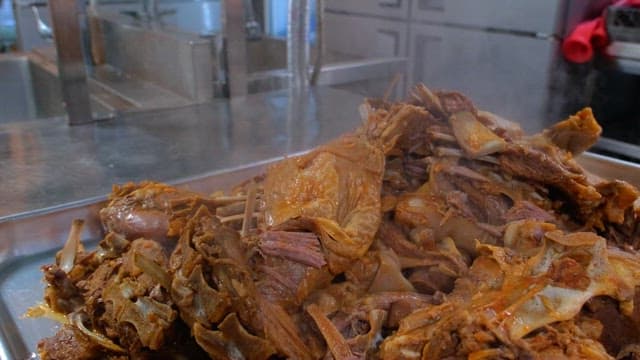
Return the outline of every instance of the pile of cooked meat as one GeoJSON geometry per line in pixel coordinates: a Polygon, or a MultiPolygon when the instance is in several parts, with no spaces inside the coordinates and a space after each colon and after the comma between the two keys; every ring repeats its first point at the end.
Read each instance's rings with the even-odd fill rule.
{"type": "Polygon", "coordinates": [[[152,182],[115,186],[108,204],[100,212],[106,234],[94,251],[87,251],[79,241],[82,221],[74,222],[69,239],[52,264],[43,268],[46,281],[45,303],[31,309],[31,314],[53,317],[63,324],[55,335],[38,343],[41,359],[138,359],[161,358],[267,359],[425,359],[458,358],[481,359],[549,358],[640,359],[640,202],[638,189],[623,181],[602,179],[586,172],[573,159],[596,142],[602,130],[588,108],[538,134],[526,136],[518,125],[478,108],[460,93],[431,91],[420,84],[405,103],[368,99],[360,108],[363,124],[357,130],[303,155],[287,158],[269,167],[265,174],[245,181],[229,193],[199,194],[152,182]]]}

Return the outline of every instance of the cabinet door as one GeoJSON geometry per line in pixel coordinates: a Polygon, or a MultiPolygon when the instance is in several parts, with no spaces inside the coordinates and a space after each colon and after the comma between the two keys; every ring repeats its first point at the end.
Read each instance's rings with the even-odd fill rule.
{"type": "Polygon", "coordinates": [[[407,19],[410,7],[409,0],[326,0],[326,8],[330,11],[364,14],[403,19],[407,19]]]}
{"type": "Polygon", "coordinates": [[[327,13],[325,19],[326,47],[328,51],[358,58],[385,57],[406,56],[407,52],[408,25],[404,22],[381,19],[348,14],[337,14],[327,13]]]}
{"type": "Polygon", "coordinates": [[[552,34],[560,34],[562,30],[563,15],[567,0],[512,0],[508,1],[500,0],[413,0],[411,15],[412,19],[421,20],[444,24],[454,24],[485,28],[521,31],[533,33],[552,34]]]}
{"type": "Polygon", "coordinates": [[[554,67],[554,56],[558,47],[557,41],[509,34],[418,24],[411,27],[412,38],[410,44],[410,83],[424,82],[431,89],[456,90],[469,96],[478,107],[498,114],[515,121],[519,121],[528,132],[537,131],[550,122],[559,119],[549,119],[547,104],[552,88],[551,78],[554,67]]]}

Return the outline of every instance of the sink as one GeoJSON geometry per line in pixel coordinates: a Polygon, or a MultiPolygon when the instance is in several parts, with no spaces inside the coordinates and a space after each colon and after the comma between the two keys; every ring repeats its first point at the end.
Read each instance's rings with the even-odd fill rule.
{"type": "Polygon", "coordinates": [[[0,59],[0,103],[0,123],[39,118],[45,118],[63,115],[64,111],[57,77],[35,63],[27,55],[2,55],[0,59]]]}
{"type": "MultiPolygon", "coordinates": [[[[140,4],[117,5],[110,8],[101,6],[97,15],[101,21],[102,37],[105,49],[105,59],[108,64],[132,76],[158,85],[194,102],[206,102],[223,94],[224,70],[219,67],[223,59],[218,52],[221,33],[221,2],[216,0],[196,1],[159,1],[159,11],[174,11],[155,21],[145,21],[126,14],[140,10],[140,4]]],[[[381,96],[397,73],[406,73],[406,58],[361,59],[343,54],[326,52],[323,59],[323,65],[318,84],[334,86],[360,93],[367,96],[381,96]]],[[[247,82],[248,94],[282,89],[288,86],[289,75],[286,69],[286,41],[282,38],[264,36],[260,39],[246,41],[247,61],[247,82]]],[[[315,48],[311,47],[310,59],[315,59],[315,48]]]]}
{"type": "MultiPolygon", "coordinates": [[[[36,49],[26,54],[6,54],[0,55],[0,110],[0,124],[18,121],[59,117],[66,115],[63,104],[54,51],[49,47],[36,49]]],[[[102,80],[106,74],[116,72],[106,67],[91,69],[88,85],[91,108],[95,117],[104,117],[110,114],[141,108],[140,103],[127,98],[108,86],[107,82],[102,80]]]]}
{"type": "MultiPolygon", "coordinates": [[[[158,9],[162,14],[158,20],[154,21],[153,26],[157,28],[201,35],[206,36],[210,36],[219,33],[222,25],[220,16],[222,9],[222,5],[220,0],[203,0],[199,1],[179,0],[158,0],[158,9]]],[[[129,2],[120,1],[116,2],[101,2],[98,6],[98,13],[103,16],[126,15],[130,20],[134,20],[132,16],[124,14],[130,14],[140,12],[142,8],[141,1],[135,1],[129,2]]]]}

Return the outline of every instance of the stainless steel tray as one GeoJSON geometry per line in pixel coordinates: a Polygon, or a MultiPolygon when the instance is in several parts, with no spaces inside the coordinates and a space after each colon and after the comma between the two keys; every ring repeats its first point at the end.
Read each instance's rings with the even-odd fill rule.
{"type": "MultiPolygon", "coordinates": [[[[46,319],[27,319],[21,318],[27,308],[42,300],[44,286],[40,269],[42,265],[50,263],[55,252],[65,241],[71,222],[74,218],[84,218],[87,224],[83,239],[86,243],[95,244],[102,234],[97,212],[107,198],[101,197],[23,215],[8,222],[0,223],[0,359],[22,359],[35,358],[34,350],[39,339],[53,334],[58,327],[54,322],[46,319]]],[[[273,159],[243,167],[203,175],[198,177],[175,181],[175,185],[204,193],[227,189],[240,182],[263,171],[266,165],[278,159],[273,159]]],[[[586,153],[579,158],[579,162],[589,171],[604,178],[613,178],[624,179],[640,188],[640,165],[614,159],[594,154],[586,153]]]]}
{"type": "MultiPolygon", "coordinates": [[[[82,240],[88,248],[96,244],[102,235],[101,227],[97,213],[106,200],[105,196],[22,215],[6,222],[0,223],[0,359],[37,359],[35,352],[37,343],[41,338],[53,335],[57,330],[58,324],[45,318],[23,318],[23,314],[29,307],[42,301],[44,285],[42,278],[41,266],[51,262],[55,253],[65,241],[72,220],[78,218],[85,219],[85,230],[82,236],[82,240]]],[[[267,164],[277,161],[277,158],[237,168],[215,172],[173,182],[178,187],[205,193],[220,190],[227,190],[241,182],[264,171],[267,164]]]]}

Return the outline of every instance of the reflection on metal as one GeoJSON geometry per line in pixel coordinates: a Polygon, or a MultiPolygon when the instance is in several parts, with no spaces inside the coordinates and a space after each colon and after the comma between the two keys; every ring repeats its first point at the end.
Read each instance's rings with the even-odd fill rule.
{"type": "Polygon", "coordinates": [[[79,14],[84,14],[84,0],[50,0],[49,4],[57,52],[59,72],[59,76],[61,83],[63,101],[67,112],[70,125],[84,124],[93,121],[89,98],[89,92],[87,84],[87,77],[83,49],[83,31],[87,26],[81,27],[79,14]]]}
{"type": "Polygon", "coordinates": [[[243,0],[224,0],[224,7],[225,16],[224,27],[224,34],[226,41],[226,62],[227,66],[226,79],[230,97],[243,96],[247,94],[247,64],[246,60],[247,54],[245,27],[245,16],[243,0]]]}
{"type": "Polygon", "coordinates": [[[309,45],[308,37],[309,29],[309,0],[289,0],[289,13],[287,37],[287,67],[290,74],[290,87],[295,88],[300,88],[308,85],[309,45]]]}
{"type": "Polygon", "coordinates": [[[142,0],[142,11],[121,11],[122,14],[130,16],[137,20],[148,22],[152,22],[160,20],[163,16],[168,15],[175,14],[177,10],[173,9],[158,10],[159,8],[157,0],[142,0]]]}
{"type": "Polygon", "coordinates": [[[603,150],[617,155],[621,155],[633,159],[640,160],[640,146],[633,144],[613,139],[613,138],[602,137],[598,141],[594,147],[597,149],[603,150]]]}
{"type": "Polygon", "coordinates": [[[32,5],[31,8],[33,13],[36,20],[37,30],[41,37],[45,39],[51,39],[53,38],[53,34],[51,29],[42,19],[40,15],[38,7],[36,5],[32,5]]]}
{"type": "MultiPolygon", "coordinates": [[[[386,87],[396,74],[405,72],[407,62],[406,58],[393,57],[391,58],[380,58],[332,63],[323,65],[318,74],[318,85],[340,85],[357,82],[366,81],[383,81],[386,87]]],[[[290,75],[288,71],[283,69],[272,70],[256,72],[249,75],[248,81],[249,93],[282,89],[290,86],[290,75]]]]}
{"type": "Polygon", "coordinates": [[[213,99],[213,73],[217,64],[213,56],[210,39],[201,37],[197,34],[176,30],[138,21],[132,18],[119,14],[106,13],[99,15],[98,19],[102,32],[105,60],[107,64],[120,70],[132,78],[142,80],[156,84],[184,98],[197,102],[209,101],[213,99]]]}
{"type": "Polygon", "coordinates": [[[58,116],[64,115],[59,83],[56,76],[25,55],[3,55],[0,59],[0,110],[0,124],[17,121],[58,116]]]}
{"type": "Polygon", "coordinates": [[[262,37],[262,32],[259,23],[255,19],[255,13],[252,0],[244,0],[245,14],[246,22],[245,26],[248,40],[258,40],[262,37]]]}
{"type": "Polygon", "coordinates": [[[325,53],[325,36],[324,32],[325,12],[325,0],[316,0],[316,49],[317,49],[312,73],[310,83],[313,86],[317,84],[319,74],[322,67],[323,58],[325,53]]]}
{"type": "MultiPolygon", "coordinates": [[[[363,99],[360,95],[325,87],[314,87],[303,96],[292,97],[287,90],[249,95],[243,98],[223,99],[209,103],[164,110],[121,114],[117,119],[91,126],[68,127],[63,118],[52,118],[0,125],[0,223],[13,220],[20,214],[107,194],[112,184],[149,179],[160,181],[175,181],[180,178],[194,176],[305,150],[352,130],[360,121],[357,109],[363,99]],[[290,102],[305,103],[305,111],[292,114],[293,128],[286,129],[290,102]]],[[[0,230],[0,246],[3,234],[0,230]]]]}

